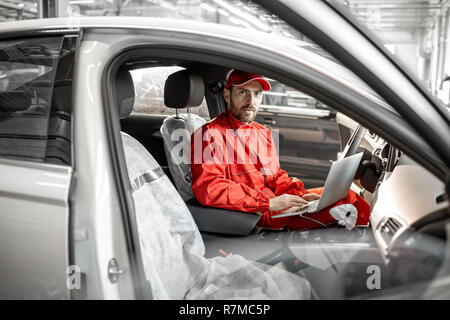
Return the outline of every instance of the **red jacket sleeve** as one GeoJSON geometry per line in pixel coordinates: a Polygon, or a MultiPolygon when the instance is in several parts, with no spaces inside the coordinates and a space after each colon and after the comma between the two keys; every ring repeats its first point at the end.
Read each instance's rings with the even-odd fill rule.
{"type": "Polygon", "coordinates": [[[274,192],[277,196],[284,194],[290,194],[295,195],[302,196],[308,192],[304,187],[303,183],[298,179],[289,177],[286,171],[283,170],[279,167],[277,172],[269,183],[269,186],[274,192]]]}
{"type": "MultiPolygon", "coordinates": [[[[194,136],[198,135],[202,135],[202,129],[198,129],[192,136],[191,141],[191,159],[192,181],[192,189],[195,196],[199,202],[206,206],[217,207],[230,210],[249,212],[261,212],[268,211],[270,199],[264,192],[250,188],[246,185],[238,183],[226,178],[227,165],[217,158],[214,159],[220,161],[204,161],[203,156],[203,152],[207,146],[212,144],[215,141],[204,141],[200,138],[194,136]],[[195,153],[195,149],[194,145],[195,141],[201,141],[202,146],[201,151],[202,153],[199,158],[195,153]]],[[[221,144],[215,144],[215,151],[217,156],[217,150],[221,144]]]]}

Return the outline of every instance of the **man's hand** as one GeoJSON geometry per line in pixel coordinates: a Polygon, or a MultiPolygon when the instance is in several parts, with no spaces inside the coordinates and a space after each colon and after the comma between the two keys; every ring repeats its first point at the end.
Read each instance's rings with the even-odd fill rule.
{"type": "Polygon", "coordinates": [[[302,207],[308,203],[308,201],[301,197],[295,195],[285,194],[284,194],[277,197],[270,199],[270,206],[269,210],[272,211],[279,211],[293,206],[302,207]]]}
{"type": "Polygon", "coordinates": [[[315,200],[320,199],[320,195],[318,195],[314,193],[307,193],[302,196],[303,199],[307,201],[311,201],[315,200]]]}

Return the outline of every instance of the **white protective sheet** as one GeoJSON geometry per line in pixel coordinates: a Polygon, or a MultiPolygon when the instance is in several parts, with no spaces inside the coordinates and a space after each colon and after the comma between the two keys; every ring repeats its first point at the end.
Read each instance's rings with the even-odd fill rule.
{"type": "Polygon", "coordinates": [[[122,138],[130,181],[133,189],[133,196],[139,236],[146,277],[151,284],[153,297],[157,299],[310,299],[310,287],[309,282],[298,276],[279,268],[251,262],[238,255],[233,255],[208,259],[204,257],[205,248],[200,234],[188,209],[166,175],[154,175],[161,169],[155,160],[139,142],[126,134],[122,134],[122,138]]]}
{"type": "Polygon", "coordinates": [[[191,186],[192,176],[190,168],[190,138],[192,133],[207,122],[204,119],[197,115],[193,114],[179,114],[177,118],[173,116],[166,118],[163,123],[160,130],[164,141],[164,147],[169,168],[177,188],[184,201],[194,198],[191,186]]]}
{"type": "Polygon", "coordinates": [[[336,219],[338,224],[342,226],[345,226],[347,230],[351,230],[355,227],[358,215],[358,211],[357,211],[356,207],[351,204],[343,204],[330,209],[329,213],[332,217],[336,219]]]}

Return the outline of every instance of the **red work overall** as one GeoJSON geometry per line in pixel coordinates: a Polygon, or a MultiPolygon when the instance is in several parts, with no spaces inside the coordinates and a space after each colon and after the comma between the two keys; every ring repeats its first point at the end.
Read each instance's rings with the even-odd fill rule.
{"type": "MultiPolygon", "coordinates": [[[[258,223],[260,227],[272,228],[305,229],[322,227],[318,223],[296,216],[274,219],[270,217],[280,212],[273,212],[269,210],[270,199],[283,194],[291,194],[301,196],[310,192],[321,194],[323,188],[306,190],[302,182],[295,178],[290,178],[286,172],[280,168],[279,162],[275,147],[270,130],[255,122],[245,124],[234,118],[227,108],[222,114],[193,133],[191,140],[191,153],[192,187],[194,195],[202,205],[237,211],[262,213],[262,217],[258,223]]],[[[354,205],[358,211],[357,225],[367,225],[369,220],[370,208],[366,201],[355,192],[350,191],[347,197],[318,212],[308,215],[308,217],[327,225],[337,222],[328,212],[332,207],[347,203],[354,205]]]]}

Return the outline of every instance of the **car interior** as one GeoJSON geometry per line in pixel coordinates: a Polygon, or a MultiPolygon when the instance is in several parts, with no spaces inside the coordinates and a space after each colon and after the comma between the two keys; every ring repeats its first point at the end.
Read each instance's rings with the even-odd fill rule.
{"type": "Polygon", "coordinates": [[[241,255],[247,259],[272,266],[279,266],[308,280],[311,284],[312,299],[332,299],[370,297],[380,294],[380,290],[371,291],[367,284],[369,266],[378,266],[381,271],[381,286],[384,292],[413,283],[420,283],[435,276],[443,262],[446,241],[445,224],[449,222],[444,184],[384,139],[342,113],[337,112],[336,119],[340,142],[339,156],[344,157],[363,151],[363,156],[352,186],[371,206],[371,221],[368,226],[357,227],[350,231],[338,225],[327,228],[294,231],[264,229],[257,227],[260,215],[201,206],[190,190],[190,168],[188,164],[174,163],[169,156],[182,145],[190,146],[189,135],[208,120],[196,115],[195,111],[205,98],[211,120],[225,110],[226,105],[222,95],[224,80],[232,68],[218,65],[167,58],[161,59],[137,57],[123,63],[116,75],[116,98],[119,104],[121,131],[134,138],[151,154],[182,197],[200,232],[205,246],[205,257],[241,255]],[[173,73],[165,80],[164,95],[164,105],[175,112],[171,114],[147,114],[132,112],[134,97],[133,82],[130,71],[167,66],[177,66],[181,69],[173,73]],[[177,130],[183,133],[174,139],[173,132],[177,130]]]}

